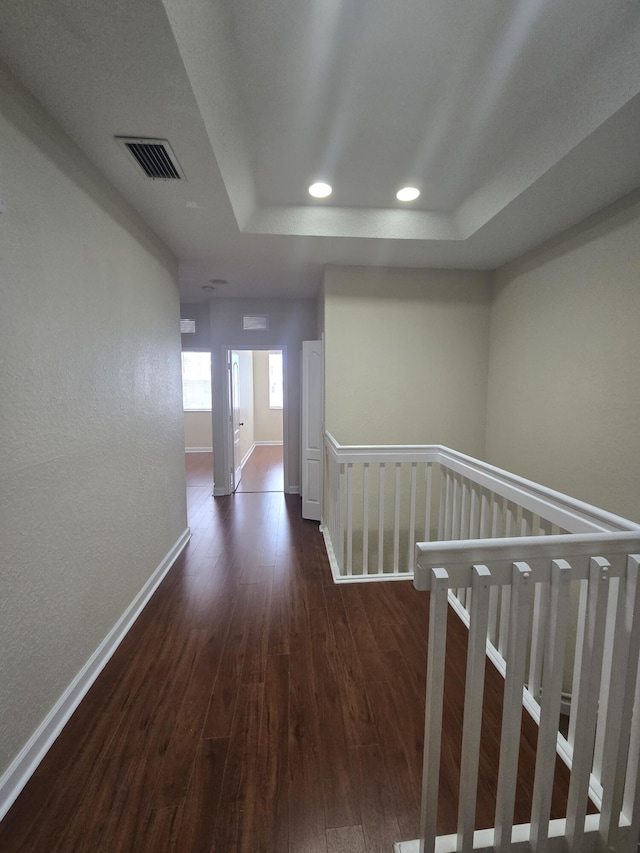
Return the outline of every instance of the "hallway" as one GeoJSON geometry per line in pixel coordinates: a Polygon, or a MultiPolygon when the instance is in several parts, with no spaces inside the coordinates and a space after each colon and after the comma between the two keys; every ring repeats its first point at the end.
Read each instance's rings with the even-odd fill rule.
{"type": "MultiPolygon", "coordinates": [[[[257,445],[243,467],[238,492],[283,492],[284,488],[283,467],[283,445],[257,445]]],[[[185,453],[185,462],[187,478],[187,488],[188,498],[192,488],[204,486],[212,487],[213,481],[213,454],[209,452],[185,453]]]]}
{"type": "MultiPolygon", "coordinates": [[[[318,525],[300,518],[300,498],[276,493],[246,493],[213,500],[210,486],[197,471],[189,475],[189,515],[193,537],[0,826],[0,848],[6,853],[68,851],[159,853],[262,851],[269,853],[390,853],[393,842],[418,837],[428,611],[428,595],[416,593],[408,581],[334,586],[318,525]]],[[[464,684],[465,633],[457,617],[449,619],[450,654],[445,702],[450,726],[444,733],[439,822],[443,831],[455,831],[456,813],[450,792],[456,779],[460,742],[460,693],[464,684]]],[[[487,691],[493,696],[493,713],[486,718],[482,761],[487,778],[479,793],[479,825],[491,825],[497,757],[492,738],[500,711],[501,680],[489,666],[487,691]]],[[[528,725],[521,752],[522,789],[516,802],[520,821],[527,817],[525,789],[531,788],[533,725],[528,725]]]]}

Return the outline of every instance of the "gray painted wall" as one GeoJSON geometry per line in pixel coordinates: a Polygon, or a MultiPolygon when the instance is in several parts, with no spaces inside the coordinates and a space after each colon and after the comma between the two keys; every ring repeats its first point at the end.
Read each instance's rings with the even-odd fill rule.
{"type": "Polygon", "coordinates": [[[0,69],[0,148],[3,196],[8,208],[0,223],[0,590],[0,769],[3,773],[183,533],[186,522],[180,365],[179,312],[175,261],[25,91],[0,69]]]}

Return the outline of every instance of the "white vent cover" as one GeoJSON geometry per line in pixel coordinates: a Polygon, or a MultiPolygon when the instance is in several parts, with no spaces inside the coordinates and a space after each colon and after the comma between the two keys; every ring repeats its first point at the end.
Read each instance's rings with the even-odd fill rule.
{"type": "Polygon", "coordinates": [[[167,140],[135,137],[115,136],[116,140],[134,159],[143,171],[147,179],[155,180],[179,180],[184,179],[184,174],[167,140]]]}
{"type": "Polygon", "coordinates": [[[180,319],[180,330],[182,334],[194,334],[196,331],[196,321],[193,319],[180,319]]]}
{"type": "Polygon", "coordinates": [[[269,319],[268,315],[243,315],[242,320],[242,327],[243,331],[253,331],[268,330],[269,326],[269,319]]]}

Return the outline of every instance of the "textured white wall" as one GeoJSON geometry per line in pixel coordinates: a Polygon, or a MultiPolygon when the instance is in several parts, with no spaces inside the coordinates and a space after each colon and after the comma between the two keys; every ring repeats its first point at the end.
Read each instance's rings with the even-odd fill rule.
{"type": "Polygon", "coordinates": [[[486,454],[490,462],[628,518],[640,521],[640,358],[638,354],[638,331],[640,327],[640,196],[636,193],[499,272],[492,311],[486,454]]]}
{"type": "Polygon", "coordinates": [[[186,528],[178,305],[174,260],[119,200],[84,157],[4,71],[0,69],[0,189],[9,209],[0,219],[0,641],[0,768],[3,772],[186,528]]]}
{"type": "Polygon", "coordinates": [[[485,406],[489,340],[490,290],[487,274],[475,272],[328,267],[324,281],[325,300],[324,317],[325,345],[326,427],[342,444],[417,443],[443,443],[477,456],[484,450],[485,406]]]}
{"type": "Polygon", "coordinates": [[[182,349],[186,351],[192,350],[197,351],[210,351],[211,344],[210,327],[210,319],[209,302],[202,303],[180,303],[180,314],[181,318],[195,320],[196,326],[196,332],[181,335],[182,349]]]}
{"type": "Polygon", "coordinates": [[[255,426],[255,441],[283,442],[283,410],[269,409],[269,384],[268,351],[253,351],[254,400],[255,426]]]}

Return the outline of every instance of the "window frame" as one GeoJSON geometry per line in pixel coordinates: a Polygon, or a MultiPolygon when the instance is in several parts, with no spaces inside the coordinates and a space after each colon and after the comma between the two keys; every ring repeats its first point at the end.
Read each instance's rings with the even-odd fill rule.
{"type": "Polygon", "coordinates": [[[182,394],[182,404],[183,412],[212,412],[212,407],[211,365],[211,352],[207,350],[183,350],[181,352],[181,372],[182,394]],[[188,401],[186,395],[187,388],[184,380],[194,382],[202,382],[206,381],[208,385],[208,406],[196,405],[196,400],[192,405],[188,405],[188,401]],[[206,376],[202,370],[200,376],[189,378],[185,377],[185,357],[198,356],[198,355],[207,356],[206,376]]]}

